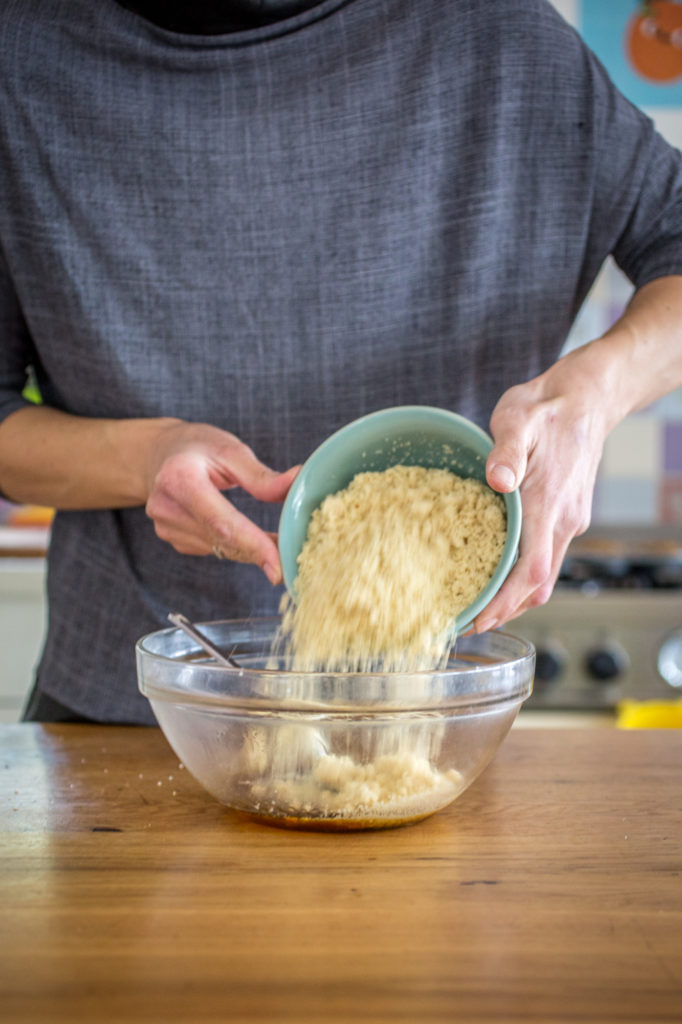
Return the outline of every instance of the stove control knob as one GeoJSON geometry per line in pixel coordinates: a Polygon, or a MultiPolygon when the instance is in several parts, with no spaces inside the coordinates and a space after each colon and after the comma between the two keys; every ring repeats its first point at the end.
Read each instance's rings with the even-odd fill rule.
{"type": "Polygon", "coordinates": [[[670,686],[678,689],[682,688],[682,628],[668,635],[661,645],[658,655],[657,662],[658,671],[661,676],[670,686]]]}
{"type": "Polygon", "coordinates": [[[564,671],[568,658],[566,651],[560,644],[553,642],[537,645],[536,654],[535,677],[535,685],[541,687],[551,684],[560,678],[564,671]]]}
{"type": "Polygon", "coordinates": [[[607,683],[615,681],[625,673],[629,664],[629,659],[624,649],[614,642],[608,642],[588,652],[585,658],[585,670],[592,680],[599,683],[607,683]]]}

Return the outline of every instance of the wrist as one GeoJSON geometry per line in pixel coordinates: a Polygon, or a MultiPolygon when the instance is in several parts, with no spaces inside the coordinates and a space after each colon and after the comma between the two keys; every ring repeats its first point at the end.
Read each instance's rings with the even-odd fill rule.
{"type": "Polygon", "coordinates": [[[163,460],[162,452],[167,450],[171,439],[185,423],[181,420],[169,417],[110,421],[109,447],[116,449],[116,455],[121,474],[121,482],[120,486],[122,503],[131,506],[144,505],[149,496],[157,473],[163,460]]]}
{"type": "Polygon", "coordinates": [[[148,464],[164,433],[176,427],[182,421],[163,418],[149,419],[102,419],[77,416],[43,405],[16,410],[0,426],[0,485],[9,499],[21,503],[39,504],[66,510],[132,507],[145,504],[148,494],[148,464]]]}
{"type": "Polygon", "coordinates": [[[602,441],[629,411],[617,377],[617,368],[600,347],[600,342],[593,342],[569,353],[554,364],[542,375],[546,400],[560,401],[571,413],[573,419],[583,421],[590,435],[600,437],[602,441]]]}

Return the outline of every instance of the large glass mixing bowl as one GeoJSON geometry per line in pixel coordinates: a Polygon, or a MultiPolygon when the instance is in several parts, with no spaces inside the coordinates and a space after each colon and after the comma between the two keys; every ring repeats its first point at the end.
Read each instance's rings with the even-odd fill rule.
{"type": "Polygon", "coordinates": [[[396,826],[423,819],[453,802],[487,766],[508,732],[521,705],[531,693],[535,653],[529,642],[500,631],[458,639],[444,671],[411,673],[329,674],[292,671],[284,657],[270,654],[279,619],[253,619],[203,623],[200,628],[213,645],[236,661],[237,669],[216,664],[179,629],[164,629],[141,638],[136,647],[139,688],[149,700],[162,731],[181,761],[203,787],[223,804],[270,824],[290,827],[343,830],[396,826]]]}

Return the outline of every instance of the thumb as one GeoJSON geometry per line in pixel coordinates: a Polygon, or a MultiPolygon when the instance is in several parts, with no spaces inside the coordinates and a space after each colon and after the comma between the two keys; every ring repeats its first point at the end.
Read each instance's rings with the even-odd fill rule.
{"type": "Polygon", "coordinates": [[[507,493],[512,491],[519,487],[526,473],[528,457],[527,449],[520,434],[510,431],[506,431],[496,438],[494,446],[488,457],[486,464],[486,479],[489,485],[498,492],[507,493]]]}
{"type": "Polygon", "coordinates": [[[259,483],[257,493],[255,487],[252,492],[254,496],[264,501],[271,502],[280,502],[284,500],[291,486],[301,467],[299,464],[281,473],[275,473],[270,476],[263,477],[259,483]]]}
{"type": "Polygon", "coordinates": [[[232,472],[236,483],[258,500],[269,502],[278,502],[283,501],[300,469],[298,465],[291,468],[284,472],[279,473],[271,469],[259,461],[251,451],[247,449],[240,461],[233,463],[232,472]]]}

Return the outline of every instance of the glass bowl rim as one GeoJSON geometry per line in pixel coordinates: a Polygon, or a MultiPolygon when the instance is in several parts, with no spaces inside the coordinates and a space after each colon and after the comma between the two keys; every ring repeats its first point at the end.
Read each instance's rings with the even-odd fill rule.
{"type": "MultiPolygon", "coordinates": [[[[408,672],[307,672],[272,668],[230,667],[208,661],[187,662],[176,656],[150,651],[148,645],[151,639],[183,633],[177,626],[145,633],[135,644],[139,689],[149,699],[190,706],[201,706],[232,713],[242,706],[259,707],[272,713],[293,714],[355,714],[384,712],[414,714],[448,708],[459,709],[492,707],[499,708],[507,704],[520,703],[531,694],[533,677],[532,666],[535,656],[535,646],[527,639],[500,629],[488,634],[473,634],[463,640],[494,636],[517,647],[518,655],[492,664],[474,664],[455,669],[449,668],[408,672]],[[299,704],[283,703],[288,685],[305,680],[312,686],[325,680],[350,687],[390,679],[404,681],[409,695],[409,683],[418,688],[435,690],[448,681],[462,680],[465,675],[473,684],[460,693],[448,695],[448,700],[420,702],[410,696],[403,702],[397,701],[382,703],[380,709],[369,702],[363,706],[357,699],[334,704],[320,697],[299,704]],[[257,702],[255,697],[246,697],[241,704],[227,693],[182,689],[174,679],[162,682],[145,679],[141,667],[143,662],[174,667],[178,671],[193,665],[209,678],[236,681],[256,677],[269,683],[281,684],[281,691],[257,702]],[[499,687],[477,692],[476,679],[502,669],[511,673],[507,688],[499,687]],[[523,667],[529,667],[530,671],[523,674],[523,667]]],[[[272,626],[273,630],[281,620],[279,616],[213,620],[196,624],[202,629],[228,624],[235,627],[272,626]]]]}

